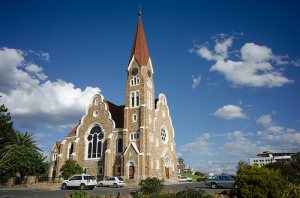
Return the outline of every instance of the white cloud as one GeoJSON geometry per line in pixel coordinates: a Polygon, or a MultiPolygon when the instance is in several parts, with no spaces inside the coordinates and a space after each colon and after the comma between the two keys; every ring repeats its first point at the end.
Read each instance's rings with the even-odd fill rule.
{"type": "Polygon", "coordinates": [[[177,153],[178,158],[179,157],[184,156],[180,153],[177,153]]]}
{"type": "Polygon", "coordinates": [[[44,51],[34,52],[33,50],[29,50],[29,54],[30,53],[37,55],[41,60],[45,60],[49,62],[50,62],[50,57],[49,53],[43,52],[44,51]]]}
{"type": "Polygon", "coordinates": [[[199,84],[201,80],[201,75],[198,76],[198,78],[195,78],[193,74],[192,79],[193,77],[193,83],[192,88],[195,89],[199,84]]]}
{"type": "Polygon", "coordinates": [[[293,83],[294,81],[287,78],[281,72],[281,68],[277,69],[271,65],[273,64],[278,65],[295,64],[295,61],[288,61],[284,59],[289,59],[288,55],[281,56],[279,55],[274,55],[271,49],[265,46],[261,46],[253,43],[248,43],[244,44],[240,50],[240,54],[235,54],[242,60],[240,61],[226,60],[231,52],[228,51],[228,48],[232,46],[234,37],[233,36],[226,38],[226,35],[222,34],[221,41],[215,39],[216,44],[214,50],[210,50],[204,45],[195,45],[193,49],[189,51],[198,54],[199,56],[208,60],[213,60],[217,62],[211,67],[210,71],[217,71],[225,76],[226,80],[232,82],[234,86],[264,87],[279,87],[284,85],[287,83],[293,83]]]}
{"type": "Polygon", "coordinates": [[[205,154],[206,155],[210,155],[210,151],[213,149],[210,147],[213,143],[206,141],[207,140],[210,138],[210,134],[208,133],[204,133],[201,137],[197,138],[195,142],[192,142],[184,145],[183,147],[179,150],[188,152],[190,156],[197,155],[205,154]]]}
{"type": "Polygon", "coordinates": [[[260,124],[261,124],[266,127],[272,124],[273,124],[273,123],[272,119],[270,115],[262,115],[256,122],[260,124]]]}
{"type": "Polygon", "coordinates": [[[230,120],[234,118],[247,118],[247,117],[243,112],[242,113],[243,109],[237,106],[231,105],[227,105],[220,108],[212,115],[214,115],[220,117],[227,120],[230,120]]]}
{"type": "Polygon", "coordinates": [[[74,84],[59,80],[52,82],[48,80],[42,84],[40,80],[47,77],[40,72],[44,69],[32,63],[28,64],[25,60],[26,54],[19,50],[4,48],[0,48],[0,92],[2,102],[6,105],[14,119],[21,122],[21,127],[35,129],[37,124],[42,124],[48,127],[55,128],[61,130],[74,126],[82,116],[93,95],[99,93],[101,89],[97,88],[87,87],[83,90],[76,88],[74,84]],[[34,77],[39,74],[39,80],[34,77]]]}

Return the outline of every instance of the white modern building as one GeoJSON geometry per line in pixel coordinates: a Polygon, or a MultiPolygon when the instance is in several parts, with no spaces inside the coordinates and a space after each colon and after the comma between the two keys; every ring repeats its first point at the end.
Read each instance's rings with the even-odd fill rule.
{"type": "Polygon", "coordinates": [[[256,164],[260,167],[265,165],[269,163],[278,162],[291,162],[291,155],[296,153],[273,153],[269,151],[264,151],[263,153],[256,155],[260,157],[254,158],[249,158],[249,163],[252,167],[255,163],[256,164]]]}

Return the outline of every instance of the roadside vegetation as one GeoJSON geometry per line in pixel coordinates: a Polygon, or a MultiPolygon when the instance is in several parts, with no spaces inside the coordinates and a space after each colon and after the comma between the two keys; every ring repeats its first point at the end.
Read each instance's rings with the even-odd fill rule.
{"type": "Polygon", "coordinates": [[[13,123],[9,112],[7,108],[3,104],[0,108],[0,183],[6,183],[9,178],[14,176],[18,173],[20,175],[21,181],[26,175],[35,176],[39,176],[47,173],[49,166],[49,162],[45,162],[46,156],[40,153],[41,149],[38,148],[35,142],[34,134],[28,133],[27,132],[23,133],[19,131],[15,131],[13,128],[13,123]]]}

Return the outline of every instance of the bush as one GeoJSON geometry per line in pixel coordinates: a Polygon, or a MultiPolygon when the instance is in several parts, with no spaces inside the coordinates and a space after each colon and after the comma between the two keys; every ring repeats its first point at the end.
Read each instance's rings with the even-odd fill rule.
{"type": "Polygon", "coordinates": [[[83,170],[77,162],[73,160],[67,160],[65,164],[64,164],[60,170],[62,172],[61,176],[64,178],[68,178],[73,175],[75,174],[79,174],[83,173],[83,170]]]}
{"type": "Polygon", "coordinates": [[[83,190],[77,191],[79,190],[73,190],[73,191],[70,195],[71,198],[88,198],[86,197],[90,194],[89,193],[83,190]]]}
{"type": "Polygon", "coordinates": [[[289,182],[295,184],[296,184],[299,177],[296,170],[289,164],[282,162],[273,162],[275,163],[270,163],[265,165],[264,167],[269,168],[267,169],[272,169],[276,171],[276,170],[280,170],[280,172],[283,178],[284,178],[289,182]]]}
{"type": "Polygon", "coordinates": [[[148,195],[152,194],[156,194],[157,195],[164,189],[164,185],[162,181],[154,177],[152,178],[149,177],[149,178],[140,181],[139,184],[141,187],[140,191],[144,194],[148,195]]]}
{"type": "Polygon", "coordinates": [[[238,197],[262,197],[270,198],[268,197],[277,198],[282,197],[283,192],[285,189],[287,185],[287,181],[282,177],[279,171],[270,170],[264,167],[259,168],[256,164],[252,169],[247,169],[247,167],[241,166],[241,171],[237,176],[238,193],[238,197]]]}
{"type": "Polygon", "coordinates": [[[188,198],[186,197],[191,198],[211,198],[212,196],[208,194],[207,195],[205,191],[201,189],[197,190],[192,188],[188,188],[186,187],[185,189],[180,191],[177,193],[176,194],[176,198],[188,198]]]}
{"type": "Polygon", "coordinates": [[[296,185],[290,183],[286,189],[285,189],[283,194],[282,197],[285,198],[299,198],[300,196],[300,186],[296,186],[296,185]]]}
{"type": "Polygon", "coordinates": [[[197,178],[196,181],[198,182],[205,181],[205,178],[197,178]]]}

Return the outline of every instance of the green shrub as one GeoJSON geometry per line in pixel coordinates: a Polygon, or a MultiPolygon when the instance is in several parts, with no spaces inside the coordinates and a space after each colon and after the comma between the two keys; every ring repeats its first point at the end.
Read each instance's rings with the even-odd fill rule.
{"type": "Polygon", "coordinates": [[[272,169],[276,171],[276,170],[280,170],[281,175],[289,182],[295,184],[296,184],[299,177],[297,173],[297,170],[293,168],[290,164],[291,163],[277,162],[273,162],[275,163],[270,163],[265,165],[264,167],[269,168],[267,169],[272,169]]]}
{"type": "Polygon", "coordinates": [[[153,194],[157,195],[164,189],[164,185],[162,181],[154,177],[152,178],[149,177],[149,178],[140,181],[139,184],[141,187],[140,192],[141,190],[142,194],[148,195],[153,194]]]}
{"type": "Polygon", "coordinates": [[[256,164],[252,169],[248,169],[247,167],[241,166],[241,171],[237,176],[238,193],[238,197],[245,197],[250,198],[248,197],[253,197],[270,198],[268,197],[277,198],[282,197],[283,192],[285,189],[287,185],[287,181],[282,177],[279,171],[275,171],[271,169],[271,170],[264,167],[259,168],[256,164]]]}
{"type": "Polygon", "coordinates": [[[207,195],[205,191],[201,189],[197,190],[192,188],[187,188],[186,186],[186,188],[182,190],[177,193],[176,194],[176,198],[188,198],[186,197],[191,198],[211,198],[212,196],[208,194],[207,195]]]}
{"type": "Polygon", "coordinates": [[[73,191],[70,196],[72,198],[88,198],[86,197],[90,194],[89,193],[83,190],[77,191],[79,190],[73,190],[73,191]]]}
{"type": "Polygon", "coordinates": [[[300,186],[297,186],[291,183],[290,183],[286,189],[285,189],[283,194],[282,197],[285,198],[299,198],[300,196],[300,186]]]}

